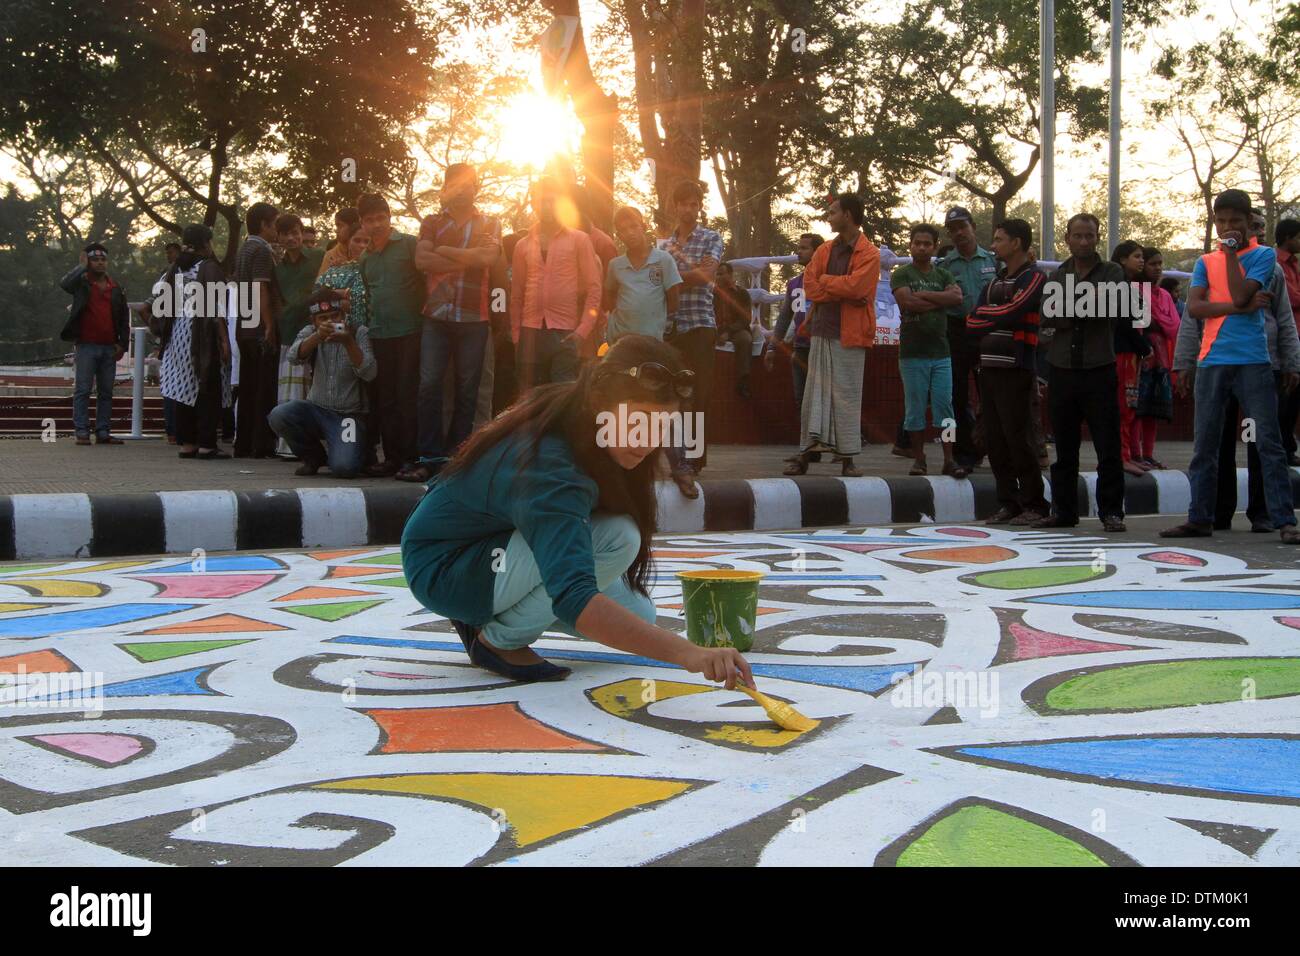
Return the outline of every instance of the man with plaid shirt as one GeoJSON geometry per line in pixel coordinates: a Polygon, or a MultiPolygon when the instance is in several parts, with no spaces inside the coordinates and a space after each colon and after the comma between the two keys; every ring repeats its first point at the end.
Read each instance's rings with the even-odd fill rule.
{"type": "MultiPolygon", "coordinates": [[[[677,310],[670,315],[666,340],[681,353],[685,366],[694,372],[694,393],[691,410],[707,413],[712,390],[717,332],[713,304],[713,283],[723,251],[723,242],[720,234],[698,224],[703,205],[703,190],[696,181],[683,181],[674,189],[673,199],[677,222],[675,231],[659,245],[674,257],[682,280],[677,310]]],[[[694,499],[699,495],[694,479],[707,463],[707,444],[702,442],[702,455],[697,459],[688,461],[682,448],[667,448],[672,467],[673,479],[684,496],[694,499]]]]}
{"type": "Polygon", "coordinates": [[[470,164],[459,163],[448,166],[441,195],[443,210],[422,220],[415,260],[417,268],[428,275],[429,293],[423,312],[418,401],[418,462],[396,474],[400,480],[426,482],[472,431],[485,354],[490,338],[491,285],[488,275],[502,248],[499,220],[480,213],[474,205],[478,187],[476,169],[470,164]],[[443,385],[449,359],[453,363],[455,379],[453,412],[449,429],[444,433],[443,385]]]}

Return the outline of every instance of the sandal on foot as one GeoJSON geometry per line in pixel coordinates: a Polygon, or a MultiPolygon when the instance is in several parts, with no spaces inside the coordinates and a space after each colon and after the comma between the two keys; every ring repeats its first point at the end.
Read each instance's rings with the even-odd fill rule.
{"type": "Polygon", "coordinates": [[[928,475],[928,464],[923,461],[915,461],[908,473],[911,476],[924,476],[928,475]]]}
{"type": "Polygon", "coordinates": [[[958,480],[964,479],[969,476],[969,469],[966,468],[953,462],[943,465],[942,474],[958,480]]]}
{"type": "Polygon", "coordinates": [[[1280,539],[1283,544],[1300,544],[1300,529],[1297,529],[1296,525],[1287,525],[1280,529],[1280,539]]]}
{"type": "Polygon", "coordinates": [[[699,489],[695,482],[693,473],[689,471],[681,471],[672,473],[672,478],[682,495],[687,498],[693,500],[699,498],[699,489]]]}
{"type": "Polygon", "coordinates": [[[854,464],[852,457],[844,457],[839,459],[841,466],[841,477],[863,477],[865,473],[854,464]]]}
{"type": "Polygon", "coordinates": [[[787,476],[798,476],[807,474],[808,460],[808,456],[800,454],[790,461],[790,464],[784,469],[783,474],[787,476]]]}
{"type": "Polygon", "coordinates": [[[397,480],[406,482],[419,483],[427,483],[433,476],[433,470],[426,465],[420,464],[401,469],[395,473],[393,477],[397,480]]]}

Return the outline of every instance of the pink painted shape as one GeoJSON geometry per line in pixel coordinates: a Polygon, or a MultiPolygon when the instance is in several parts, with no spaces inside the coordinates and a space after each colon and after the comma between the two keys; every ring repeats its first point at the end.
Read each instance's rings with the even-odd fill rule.
{"type": "Polygon", "coordinates": [[[1144,554],[1140,556],[1143,560],[1194,567],[1201,567],[1207,564],[1205,560],[1185,553],[1174,551],[1159,551],[1144,554]]]}
{"type": "Polygon", "coordinates": [[[1291,617],[1280,617],[1275,619],[1280,623],[1293,628],[1300,629],[1300,617],[1291,617]]]}
{"type": "Polygon", "coordinates": [[[143,748],[143,743],[133,736],[109,733],[70,733],[62,734],[39,735],[33,738],[51,747],[96,760],[108,764],[115,765],[137,755],[143,748]]]}
{"type": "Polygon", "coordinates": [[[1008,627],[1015,644],[1012,660],[1024,660],[1052,656],[1110,652],[1138,648],[1134,646],[1101,642],[1086,639],[1074,638],[1033,628],[1015,621],[1008,627]]]}
{"type": "Polygon", "coordinates": [[[976,538],[986,538],[990,537],[989,533],[977,529],[956,527],[950,528],[935,529],[940,533],[948,534],[958,536],[976,538]]]}
{"type": "Polygon", "coordinates": [[[237,574],[195,573],[195,574],[135,575],[137,579],[161,585],[163,589],[158,596],[164,598],[230,598],[251,592],[277,579],[278,574],[237,574]]]}
{"type": "Polygon", "coordinates": [[[869,553],[878,550],[888,550],[895,549],[906,544],[906,542],[900,539],[900,544],[860,544],[836,542],[828,545],[828,546],[843,550],[847,550],[858,553],[869,553]]]}

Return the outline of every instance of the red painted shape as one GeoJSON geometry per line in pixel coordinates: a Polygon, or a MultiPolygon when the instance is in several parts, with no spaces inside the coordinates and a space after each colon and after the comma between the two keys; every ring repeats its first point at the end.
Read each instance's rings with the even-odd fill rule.
{"type": "Polygon", "coordinates": [[[1108,643],[1066,636],[1040,630],[1014,621],[1008,629],[1014,643],[1014,649],[1010,659],[1017,661],[1045,657],[1142,649],[1136,646],[1108,643]]]}

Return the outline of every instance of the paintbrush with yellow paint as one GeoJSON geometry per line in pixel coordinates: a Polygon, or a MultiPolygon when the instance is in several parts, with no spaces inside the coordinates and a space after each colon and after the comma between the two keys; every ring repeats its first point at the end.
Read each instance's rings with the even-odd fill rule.
{"type": "Polygon", "coordinates": [[[820,721],[809,718],[800,713],[788,703],[778,701],[741,683],[737,683],[735,689],[745,693],[762,706],[770,719],[784,730],[806,732],[819,726],[820,721]]]}

